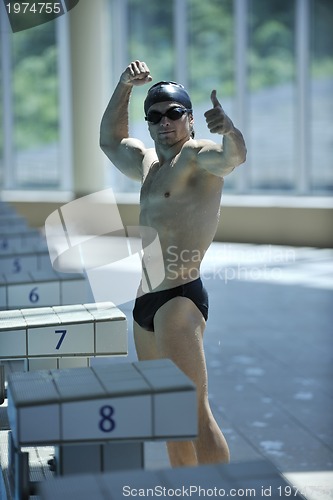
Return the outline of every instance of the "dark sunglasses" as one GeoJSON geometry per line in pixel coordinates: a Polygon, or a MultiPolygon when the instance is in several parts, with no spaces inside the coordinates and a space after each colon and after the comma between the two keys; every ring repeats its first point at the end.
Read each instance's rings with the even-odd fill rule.
{"type": "Polygon", "coordinates": [[[169,109],[164,113],[162,113],[158,111],[153,110],[148,112],[147,117],[146,115],[145,120],[153,124],[158,124],[164,116],[174,121],[178,120],[186,113],[192,111],[186,109],[182,107],[174,107],[169,109]]]}

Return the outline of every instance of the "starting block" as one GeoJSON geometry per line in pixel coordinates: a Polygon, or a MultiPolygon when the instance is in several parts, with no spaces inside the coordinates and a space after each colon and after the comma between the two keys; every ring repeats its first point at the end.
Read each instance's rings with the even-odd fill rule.
{"type": "MultiPolygon", "coordinates": [[[[64,368],[72,366],[88,366],[90,357],[118,355],[127,355],[127,323],[126,316],[110,302],[94,304],[73,305],[3,311],[0,312],[0,360],[25,359],[27,370],[50,368],[64,368]]],[[[4,400],[4,389],[3,386],[0,390],[0,401],[4,400]]]]}
{"type": "Polygon", "coordinates": [[[0,201],[0,215],[6,215],[15,213],[15,212],[13,208],[8,202],[1,200],[0,201]]]}
{"type": "Polygon", "coordinates": [[[10,463],[8,469],[14,471],[17,498],[26,499],[33,488],[29,480],[29,460],[27,452],[22,452],[21,447],[37,445],[60,445],[60,452],[56,458],[56,471],[59,476],[73,473],[73,463],[78,473],[96,472],[96,459],[101,472],[119,468],[143,468],[143,440],[192,439],[197,436],[197,403],[195,386],[171,360],[162,360],[115,364],[102,364],[87,368],[41,371],[27,373],[17,372],[8,377],[8,416],[11,430],[9,434],[10,463]],[[85,449],[87,443],[95,446],[85,449]]]}
{"type": "Polygon", "coordinates": [[[18,372],[10,374],[8,378],[8,414],[14,442],[16,446],[102,442],[106,440],[130,440],[180,438],[193,438],[197,433],[196,421],[197,405],[194,385],[171,360],[162,360],[112,364],[107,363],[85,368],[73,368],[65,370],[43,370],[26,373],[18,372]]]}
{"type": "Polygon", "coordinates": [[[19,228],[19,230],[27,228],[27,223],[25,218],[19,215],[14,212],[10,212],[6,213],[0,213],[0,230],[4,229],[8,227],[14,227],[17,231],[19,228]]]}
{"type": "Polygon", "coordinates": [[[18,215],[12,207],[4,202],[0,202],[0,254],[8,252],[24,251],[30,247],[35,246],[43,241],[45,242],[45,238],[40,230],[28,226],[26,219],[22,216],[18,215]]]}
{"type": "Polygon", "coordinates": [[[37,229],[33,229],[29,227],[17,229],[14,225],[14,227],[10,227],[2,228],[1,226],[0,245],[0,253],[8,251],[23,250],[37,244],[44,239],[41,233],[37,229]]]}
{"type": "Polygon", "coordinates": [[[66,305],[78,303],[86,303],[88,294],[88,287],[86,284],[84,275],[80,274],[60,273],[50,269],[43,271],[34,271],[16,274],[0,274],[0,310],[59,305],[66,305]]]}
{"type": "Polygon", "coordinates": [[[32,271],[38,271],[46,268],[46,269],[51,267],[49,255],[46,244],[42,239],[36,244],[32,244],[24,248],[13,249],[9,247],[4,249],[0,252],[0,273],[8,273],[17,274],[32,271]]]}

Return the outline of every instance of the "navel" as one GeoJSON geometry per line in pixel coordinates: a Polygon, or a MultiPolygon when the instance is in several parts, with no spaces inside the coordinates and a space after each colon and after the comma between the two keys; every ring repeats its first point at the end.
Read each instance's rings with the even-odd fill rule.
{"type": "Polygon", "coordinates": [[[170,197],[170,192],[165,192],[164,195],[165,199],[166,198],[170,197]]]}

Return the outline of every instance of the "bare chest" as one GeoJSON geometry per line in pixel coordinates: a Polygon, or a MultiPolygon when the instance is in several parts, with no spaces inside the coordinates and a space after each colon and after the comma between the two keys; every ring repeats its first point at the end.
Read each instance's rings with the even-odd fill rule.
{"type": "Polygon", "coordinates": [[[141,209],[140,214],[140,224],[155,227],[159,230],[163,227],[175,230],[178,227],[186,227],[191,224],[194,218],[198,221],[204,213],[218,211],[221,192],[221,187],[218,178],[213,184],[212,177],[208,178],[206,175],[190,164],[182,164],[181,162],[175,165],[165,165],[161,167],[156,164],[152,166],[142,186],[140,200],[141,209]]]}
{"type": "Polygon", "coordinates": [[[146,223],[153,224],[158,221],[163,225],[170,221],[176,217],[180,217],[183,205],[189,203],[194,194],[195,186],[198,182],[190,167],[183,166],[178,164],[174,165],[166,164],[161,167],[155,163],[151,168],[142,186],[140,199],[141,211],[141,223],[146,223]]]}
{"type": "Polygon", "coordinates": [[[151,168],[143,183],[141,191],[141,202],[154,198],[168,198],[173,197],[182,190],[183,190],[187,183],[189,174],[181,168],[177,166],[167,164],[160,167],[157,162],[151,168]]]}

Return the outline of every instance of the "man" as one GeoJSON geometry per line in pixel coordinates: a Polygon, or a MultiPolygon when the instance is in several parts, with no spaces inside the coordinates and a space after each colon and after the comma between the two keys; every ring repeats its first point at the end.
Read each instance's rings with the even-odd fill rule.
{"type": "MultiPolygon", "coordinates": [[[[223,135],[223,144],[217,144],[209,140],[194,140],[192,105],[186,90],[180,85],[172,82],[160,82],[149,89],[144,106],[150,134],[156,147],[147,149],[141,141],[129,137],[128,122],[128,104],[133,87],[150,83],[152,79],[148,66],[143,62],[137,60],[131,63],[122,74],[102,119],[100,140],[101,148],[119,170],[129,177],[142,182],[140,202],[140,225],[154,228],[158,233],[164,259],[165,279],[150,293],[139,290],[134,310],[134,338],[139,360],[171,358],[197,386],[199,430],[197,440],[172,442],[167,443],[171,466],[192,465],[230,461],[227,443],[213,416],[208,402],[207,375],[203,344],[203,335],[208,315],[208,298],[200,278],[200,263],[215,234],[219,217],[223,178],[246,159],[246,149],[243,137],[223,110],[217,98],[215,89],[211,94],[212,108],[204,114],[210,132],[223,135]]],[[[144,261],[154,259],[154,255],[147,255],[144,261]]]]}

